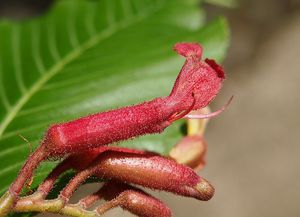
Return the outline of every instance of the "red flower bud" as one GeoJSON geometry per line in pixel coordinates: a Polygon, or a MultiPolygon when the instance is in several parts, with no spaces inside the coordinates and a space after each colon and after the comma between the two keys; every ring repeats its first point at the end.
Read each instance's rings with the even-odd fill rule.
{"type": "Polygon", "coordinates": [[[103,186],[97,194],[101,197],[110,202],[105,203],[97,209],[100,214],[116,206],[119,206],[128,211],[138,216],[149,217],[171,217],[171,210],[163,203],[159,200],[139,189],[126,184],[119,183],[113,182],[108,182],[103,186]]]}
{"type": "Polygon", "coordinates": [[[89,150],[85,151],[81,153],[72,154],[72,155],[67,158],[69,159],[67,159],[72,168],[81,171],[79,170],[83,170],[86,168],[101,154],[107,151],[111,151],[124,153],[128,153],[145,154],[146,152],[141,150],[131,149],[122,147],[110,146],[102,146],[89,150]]]}
{"type": "Polygon", "coordinates": [[[202,200],[208,200],[214,195],[214,188],[204,179],[198,176],[191,168],[181,165],[170,159],[151,154],[124,153],[120,152],[107,151],[100,156],[98,160],[94,163],[96,168],[96,173],[100,177],[115,180],[122,182],[135,184],[154,189],[162,190],[185,196],[192,197],[202,200]]]}

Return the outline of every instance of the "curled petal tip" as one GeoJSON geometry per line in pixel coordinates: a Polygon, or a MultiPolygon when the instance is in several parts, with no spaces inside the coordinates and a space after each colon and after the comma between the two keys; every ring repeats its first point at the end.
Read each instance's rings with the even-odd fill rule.
{"type": "Polygon", "coordinates": [[[197,43],[187,43],[181,42],[183,43],[179,43],[175,44],[174,49],[179,55],[189,58],[190,57],[195,57],[201,59],[202,53],[202,47],[197,43]]]}
{"type": "Polygon", "coordinates": [[[195,187],[199,194],[198,197],[198,199],[205,201],[206,201],[210,200],[213,196],[215,191],[214,187],[206,180],[203,178],[201,178],[200,182],[195,186],[197,187],[195,187]]]}
{"type": "Polygon", "coordinates": [[[216,71],[219,78],[225,79],[225,73],[223,69],[220,65],[215,62],[215,60],[206,58],[205,61],[209,66],[210,66],[216,71]]]}

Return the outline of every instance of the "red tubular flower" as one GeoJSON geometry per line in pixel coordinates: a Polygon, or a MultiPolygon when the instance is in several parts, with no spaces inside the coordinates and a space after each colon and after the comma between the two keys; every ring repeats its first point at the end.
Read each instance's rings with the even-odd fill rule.
{"type": "Polygon", "coordinates": [[[221,87],[224,77],[224,73],[221,67],[211,60],[200,61],[202,50],[200,44],[186,43],[178,43],[174,48],[177,53],[186,57],[186,61],[176,81],[173,89],[171,93],[168,97],[157,98],[151,101],[140,104],[106,112],[95,114],[62,124],[57,124],[50,127],[43,141],[43,145],[45,145],[50,155],[61,155],[67,153],[72,153],[119,141],[146,134],[159,133],[161,132],[174,121],[182,117],[190,111],[204,107],[215,97],[221,87]]]}

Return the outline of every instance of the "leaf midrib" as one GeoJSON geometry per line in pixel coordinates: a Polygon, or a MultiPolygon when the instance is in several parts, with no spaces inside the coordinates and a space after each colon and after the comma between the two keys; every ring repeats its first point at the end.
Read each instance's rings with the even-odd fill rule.
{"type": "Polygon", "coordinates": [[[150,12],[142,13],[137,14],[133,19],[125,20],[122,22],[117,23],[113,26],[106,29],[93,36],[85,42],[80,46],[76,47],[57,63],[42,75],[37,81],[17,102],[5,116],[0,126],[0,139],[6,129],[26,103],[30,100],[32,96],[40,90],[42,86],[54,76],[60,72],[63,68],[77,58],[83,53],[87,50],[95,46],[103,40],[114,34],[122,29],[125,29],[131,25],[140,22],[152,13],[153,14],[163,7],[161,6],[150,12]]]}

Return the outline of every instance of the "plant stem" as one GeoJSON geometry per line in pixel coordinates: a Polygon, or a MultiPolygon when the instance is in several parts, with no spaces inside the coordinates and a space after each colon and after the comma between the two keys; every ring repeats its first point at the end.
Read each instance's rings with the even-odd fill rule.
{"type": "Polygon", "coordinates": [[[100,191],[98,191],[94,193],[85,197],[78,202],[78,205],[86,209],[87,208],[91,207],[95,202],[101,199],[102,199],[102,197],[100,193],[100,191]]]}
{"type": "Polygon", "coordinates": [[[65,202],[69,202],[68,201],[74,192],[77,188],[83,182],[89,177],[94,174],[97,169],[97,168],[94,164],[94,166],[88,168],[80,172],[69,182],[65,188],[61,191],[60,196],[65,202]]]}
{"type": "Polygon", "coordinates": [[[42,145],[43,146],[39,146],[39,147],[35,152],[31,154],[23,166],[19,173],[17,177],[10,187],[10,192],[17,198],[21,191],[24,186],[24,185],[29,178],[32,177],[33,172],[36,167],[40,164],[40,162],[46,159],[48,155],[47,152],[46,147],[42,145]]]}
{"type": "Polygon", "coordinates": [[[0,198],[0,217],[6,216],[11,210],[13,206],[15,201],[15,197],[8,191],[0,198]]]}
{"type": "Polygon", "coordinates": [[[120,205],[121,202],[119,202],[123,199],[122,196],[118,196],[118,197],[110,201],[106,202],[100,206],[96,208],[96,210],[95,211],[99,214],[97,215],[102,215],[109,210],[114,208],[120,205]]]}
{"type": "Polygon", "coordinates": [[[64,200],[60,198],[52,200],[36,200],[30,196],[25,198],[18,201],[13,210],[13,211],[18,212],[47,212],[60,214],[75,217],[96,217],[98,216],[97,212],[84,210],[83,208],[78,205],[64,205],[64,200]]]}
{"type": "Polygon", "coordinates": [[[41,192],[42,195],[43,193],[43,198],[45,198],[49,193],[53,187],[53,184],[54,186],[56,180],[58,179],[60,175],[66,171],[71,168],[71,165],[68,159],[66,159],[56,166],[44,181],[38,188],[36,192],[41,192]]]}
{"type": "Polygon", "coordinates": [[[11,185],[9,189],[0,199],[0,217],[7,215],[12,209],[17,200],[20,193],[25,184],[30,177],[31,179],[34,170],[39,164],[42,161],[47,158],[47,152],[45,147],[44,146],[40,146],[34,153],[32,153],[23,166],[14,182],[11,185]]]}

